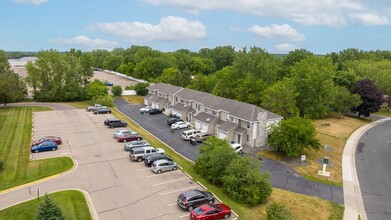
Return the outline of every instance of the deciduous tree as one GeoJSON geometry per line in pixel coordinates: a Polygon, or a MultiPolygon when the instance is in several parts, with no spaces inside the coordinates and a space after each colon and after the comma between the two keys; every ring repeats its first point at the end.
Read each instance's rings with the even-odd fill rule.
{"type": "Polygon", "coordinates": [[[111,90],[113,95],[116,96],[121,96],[122,94],[122,87],[120,85],[116,85],[114,86],[113,86],[111,90]]]}
{"type": "Polygon", "coordinates": [[[373,82],[373,81],[369,79],[366,79],[359,81],[351,93],[360,95],[362,101],[361,105],[360,105],[355,108],[352,109],[357,112],[358,112],[358,116],[365,115],[363,116],[368,117],[371,113],[379,111],[383,102],[382,96],[381,92],[373,82]]]}
{"type": "Polygon", "coordinates": [[[271,131],[269,135],[268,142],[273,148],[282,153],[288,156],[299,156],[303,149],[307,148],[317,150],[319,149],[320,145],[319,141],[316,137],[316,133],[315,128],[311,120],[298,117],[293,117],[291,118],[282,120],[276,125],[272,126],[271,131]]]}
{"type": "Polygon", "coordinates": [[[341,119],[345,113],[349,111],[349,110],[358,106],[362,103],[360,96],[357,94],[351,94],[349,90],[348,91],[345,87],[341,87],[337,86],[336,89],[335,95],[335,99],[332,105],[333,109],[340,115],[341,119]]]}

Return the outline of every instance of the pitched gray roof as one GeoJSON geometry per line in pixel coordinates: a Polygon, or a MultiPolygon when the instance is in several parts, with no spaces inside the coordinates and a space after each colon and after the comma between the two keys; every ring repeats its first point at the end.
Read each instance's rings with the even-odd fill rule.
{"type": "Polygon", "coordinates": [[[176,104],[171,108],[179,112],[183,112],[191,108],[190,107],[189,105],[185,105],[181,103],[178,103],[176,104]]]}
{"type": "Polygon", "coordinates": [[[210,115],[206,113],[202,112],[201,112],[195,116],[194,119],[195,119],[204,123],[208,125],[212,123],[218,119],[216,116],[210,115]]]}
{"type": "Polygon", "coordinates": [[[163,103],[168,102],[168,100],[162,97],[156,96],[158,97],[153,98],[152,101],[159,104],[163,103]]]}
{"type": "Polygon", "coordinates": [[[150,97],[154,96],[150,93],[146,95],[145,94],[144,99],[152,98],[150,97]]]}
{"type": "Polygon", "coordinates": [[[229,113],[229,114],[242,119],[249,121],[257,121],[257,116],[258,112],[263,111],[267,111],[267,119],[281,118],[283,117],[276,114],[258,107],[254,105],[225,98],[212,95],[208,93],[198,91],[186,88],[182,89],[184,90],[179,91],[176,95],[183,99],[188,100],[193,100],[197,102],[202,103],[205,107],[210,108],[216,110],[222,110],[229,113]]]}
{"type": "Polygon", "coordinates": [[[235,133],[242,134],[246,132],[248,130],[244,129],[246,128],[240,127],[236,129],[235,132],[235,133]]]}
{"type": "Polygon", "coordinates": [[[257,116],[258,112],[263,111],[267,112],[267,120],[274,119],[278,119],[283,117],[276,114],[251,104],[246,103],[217,96],[211,95],[211,94],[194,90],[171,85],[163,83],[159,83],[149,87],[149,89],[156,89],[163,93],[172,94],[176,93],[176,95],[183,99],[191,101],[192,100],[202,104],[206,107],[215,110],[219,111],[219,110],[227,112],[231,115],[247,121],[257,121],[257,116]]]}
{"type": "Polygon", "coordinates": [[[218,127],[218,129],[226,132],[229,132],[234,129],[238,127],[239,125],[235,123],[228,121],[226,121],[218,127]]]}
{"type": "Polygon", "coordinates": [[[162,83],[157,83],[159,84],[151,85],[147,88],[151,91],[156,89],[162,93],[167,94],[173,94],[178,91],[184,88],[168,84],[162,83]]]}

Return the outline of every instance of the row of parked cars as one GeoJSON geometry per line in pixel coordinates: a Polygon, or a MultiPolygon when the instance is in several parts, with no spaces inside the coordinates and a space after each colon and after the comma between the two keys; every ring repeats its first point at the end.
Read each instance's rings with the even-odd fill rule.
{"type": "Polygon", "coordinates": [[[38,140],[33,141],[31,147],[31,152],[34,153],[42,152],[47,151],[54,151],[58,149],[58,144],[59,146],[62,142],[62,141],[61,137],[53,136],[46,136],[38,140]]]}
{"type": "Polygon", "coordinates": [[[103,106],[99,104],[94,104],[94,106],[90,106],[86,107],[86,110],[94,113],[95,114],[111,114],[111,110],[106,106],[103,106]]]}

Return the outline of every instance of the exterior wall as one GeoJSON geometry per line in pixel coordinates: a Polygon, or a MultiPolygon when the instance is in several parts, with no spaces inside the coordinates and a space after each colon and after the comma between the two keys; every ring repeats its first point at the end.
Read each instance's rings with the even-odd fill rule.
{"type": "Polygon", "coordinates": [[[267,134],[266,131],[266,127],[267,113],[265,112],[259,112],[257,116],[258,122],[258,134],[254,137],[255,141],[255,146],[264,146],[266,143],[267,134]]]}
{"type": "Polygon", "coordinates": [[[220,119],[224,121],[227,121],[227,113],[225,112],[220,111],[220,115],[219,113],[220,117],[220,119]]]}
{"type": "Polygon", "coordinates": [[[234,132],[232,131],[228,133],[226,138],[228,142],[235,141],[234,132]]]}

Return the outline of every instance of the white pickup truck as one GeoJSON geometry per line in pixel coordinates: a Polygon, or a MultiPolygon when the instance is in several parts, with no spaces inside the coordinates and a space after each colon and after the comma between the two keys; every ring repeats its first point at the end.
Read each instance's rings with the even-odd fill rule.
{"type": "Polygon", "coordinates": [[[146,147],[132,148],[130,150],[129,157],[131,160],[135,160],[139,162],[140,162],[146,158],[147,157],[153,154],[164,154],[164,149],[158,148],[156,149],[150,146],[144,146],[146,147]]]}
{"type": "Polygon", "coordinates": [[[94,104],[94,106],[87,106],[86,109],[88,111],[95,111],[103,107],[106,107],[99,104],[94,104]]]}

